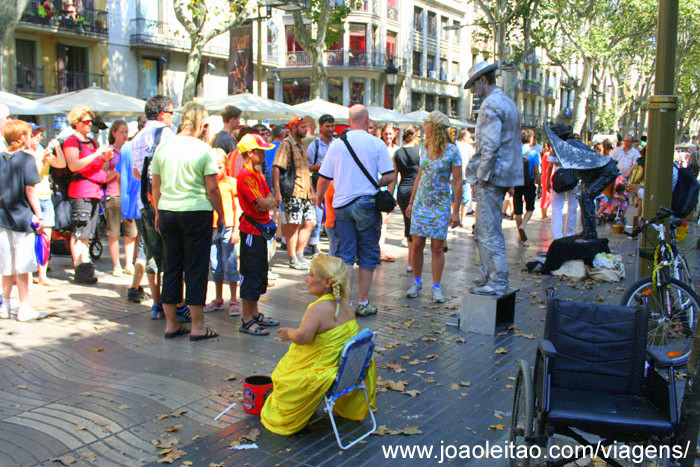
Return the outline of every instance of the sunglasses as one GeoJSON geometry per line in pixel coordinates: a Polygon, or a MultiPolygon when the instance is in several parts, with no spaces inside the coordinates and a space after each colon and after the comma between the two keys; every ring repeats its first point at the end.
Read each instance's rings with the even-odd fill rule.
{"type": "Polygon", "coordinates": [[[173,115],[174,113],[174,111],[164,111],[161,113],[165,113],[173,115]]]}
{"type": "Polygon", "coordinates": [[[92,124],[93,122],[93,120],[89,119],[91,120],[82,120],[79,122],[86,124],[92,124]]]}

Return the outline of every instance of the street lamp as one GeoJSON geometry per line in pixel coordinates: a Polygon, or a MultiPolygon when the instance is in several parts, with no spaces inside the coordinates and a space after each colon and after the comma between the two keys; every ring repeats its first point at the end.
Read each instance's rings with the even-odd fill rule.
{"type": "Polygon", "coordinates": [[[390,100],[392,111],[394,108],[395,89],[398,80],[398,76],[399,70],[395,65],[393,56],[388,59],[388,65],[385,71],[387,83],[390,87],[390,100]]]}

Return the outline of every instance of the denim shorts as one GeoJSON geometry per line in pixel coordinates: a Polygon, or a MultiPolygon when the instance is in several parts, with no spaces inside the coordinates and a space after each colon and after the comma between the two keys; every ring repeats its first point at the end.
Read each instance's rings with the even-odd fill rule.
{"type": "Polygon", "coordinates": [[[239,274],[237,266],[236,244],[231,244],[230,240],[233,234],[233,228],[227,228],[222,231],[214,229],[212,236],[212,240],[210,256],[210,264],[212,280],[216,282],[238,283],[239,279],[239,274]]]}
{"type": "Polygon", "coordinates": [[[335,232],[338,238],[338,242],[336,254],[347,265],[358,264],[359,267],[366,269],[375,269],[380,260],[380,251],[379,242],[382,219],[380,213],[376,208],[374,196],[361,196],[345,207],[335,209],[335,232]]]}
{"type": "Polygon", "coordinates": [[[47,228],[53,228],[55,225],[55,212],[53,204],[51,200],[39,200],[42,212],[43,222],[43,226],[47,228]]]}
{"type": "Polygon", "coordinates": [[[328,236],[329,244],[329,256],[337,257],[338,241],[338,237],[336,231],[334,227],[329,227],[325,227],[328,236]]]}

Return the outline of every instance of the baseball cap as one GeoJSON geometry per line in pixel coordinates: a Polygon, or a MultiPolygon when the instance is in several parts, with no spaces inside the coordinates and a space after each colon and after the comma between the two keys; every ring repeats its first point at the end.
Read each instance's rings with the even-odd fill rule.
{"type": "Polygon", "coordinates": [[[29,122],[30,128],[31,126],[31,131],[34,132],[38,130],[44,131],[45,130],[44,127],[43,127],[32,122],[29,122]]]}
{"type": "Polygon", "coordinates": [[[306,122],[306,120],[304,116],[296,116],[291,119],[290,120],[288,124],[290,130],[295,128],[300,125],[306,122]]]}
{"type": "Polygon", "coordinates": [[[328,122],[333,123],[335,122],[334,118],[332,115],[328,114],[323,114],[319,119],[319,124],[321,125],[328,122]]]}
{"type": "Polygon", "coordinates": [[[275,148],[272,144],[270,144],[263,140],[261,136],[253,133],[250,133],[245,135],[237,145],[238,150],[242,153],[245,153],[255,149],[267,150],[275,148]]]}

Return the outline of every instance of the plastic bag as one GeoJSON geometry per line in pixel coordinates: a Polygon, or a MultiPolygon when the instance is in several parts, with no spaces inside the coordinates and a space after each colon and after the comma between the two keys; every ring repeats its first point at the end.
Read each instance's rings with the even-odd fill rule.
{"type": "Polygon", "coordinates": [[[572,280],[583,280],[586,276],[586,268],[585,264],[583,260],[571,260],[565,262],[560,268],[550,273],[554,276],[560,276],[568,278],[572,280]]]}

